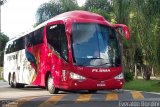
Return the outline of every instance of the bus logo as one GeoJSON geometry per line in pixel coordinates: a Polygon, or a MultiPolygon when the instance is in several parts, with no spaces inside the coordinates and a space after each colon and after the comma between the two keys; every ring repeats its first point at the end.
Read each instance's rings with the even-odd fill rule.
{"type": "Polygon", "coordinates": [[[92,69],[92,72],[110,72],[110,69],[92,69]]]}

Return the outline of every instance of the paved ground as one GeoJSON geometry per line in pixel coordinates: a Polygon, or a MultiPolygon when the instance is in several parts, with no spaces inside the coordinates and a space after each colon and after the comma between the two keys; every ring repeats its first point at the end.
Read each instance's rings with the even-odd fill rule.
{"type": "Polygon", "coordinates": [[[54,107],[102,107],[160,107],[160,94],[155,94],[142,92],[136,91],[128,91],[124,90],[124,92],[108,91],[98,91],[97,93],[93,93],[91,94],[84,91],[76,92],[67,92],[61,91],[60,94],[55,95],[51,95],[44,89],[39,88],[34,86],[27,86],[26,88],[16,89],[10,88],[6,82],[0,82],[0,98],[1,102],[0,106],[7,107],[52,107],[54,104],[54,107]]]}

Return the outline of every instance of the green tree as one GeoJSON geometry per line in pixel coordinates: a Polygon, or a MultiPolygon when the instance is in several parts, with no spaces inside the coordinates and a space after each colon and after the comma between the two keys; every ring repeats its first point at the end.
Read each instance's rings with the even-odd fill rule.
{"type": "Polygon", "coordinates": [[[5,0],[0,0],[0,33],[1,31],[1,6],[7,1],[5,0]]]}
{"type": "Polygon", "coordinates": [[[86,0],[84,7],[84,11],[85,10],[97,13],[105,17],[105,19],[109,20],[110,21],[111,20],[110,16],[112,9],[112,7],[110,3],[112,3],[107,0],[86,0]]]}
{"type": "Polygon", "coordinates": [[[135,60],[134,62],[134,60],[137,55],[137,49],[140,49],[139,52],[142,52],[142,57],[143,61],[139,61],[143,64],[140,65],[143,65],[145,77],[146,79],[150,79],[151,73],[151,68],[157,68],[158,64],[159,64],[157,59],[159,58],[157,53],[159,53],[157,49],[158,49],[159,45],[158,46],[159,41],[158,38],[160,38],[159,36],[160,26],[159,18],[160,16],[160,9],[159,4],[160,6],[160,1],[158,0],[114,0],[112,1],[113,5],[114,13],[116,17],[115,19],[117,23],[122,23],[126,24],[130,27],[131,31],[131,39],[129,43],[130,48],[128,49],[124,48],[125,58],[126,59],[125,64],[129,69],[133,69],[134,67],[134,63],[136,64],[140,63],[135,60]]]}
{"type": "Polygon", "coordinates": [[[128,25],[131,30],[131,39],[129,42],[123,41],[124,45],[124,51],[125,67],[130,68],[128,69],[133,69],[135,64],[137,65],[138,64],[142,66],[143,66],[146,80],[147,79],[150,79],[151,73],[151,68],[157,68],[157,66],[159,66],[158,60],[159,58],[159,44],[158,46],[159,40],[156,38],[159,38],[160,24],[160,18],[159,20],[160,14],[160,1],[158,0],[112,0],[113,12],[115,16],[115,19],[114,19],[116,23],[123,23],[128,25]],[[140,58],[143,58],[139,60],[136,59],[140,57],[140,58]],[[141,56],[136,56],[139,55],[141,56]]]}
{"type": "Polygon", "coordinates": [[[130,8],[130,4],[131,0],[114,0],[112,1],[113,11],[116,17],[115,18],[116,22],[119,23],[127,24],[128,26],[129,18],[130,8]]]}
{"type": "Polygon", "coordinates": [[[9,39],[5,34],[1,33],[0,34],[0,66],[3,66],[3,62],[4,50],[6,43],[9,39]]]}
{"type": "Polygon", "coordinates": [[[157,52],[157,48],[159,40],[158,41],[159,36],[158,32],[160,29],[160,24],[159,19],[160,9],[159,4],[160,6],[160,1],[158,0],[153,0],[155,1],[149,0],[141,0],[141,2],[138,1],[140,0],[132,0],[132,11],[134,15],[134,18],[130,21],[135,24],[134,25],[130,23],[131,27],[133,27],[136,31],[132,33],[137,36],[136,41],[137,46],[140,47],[143,53],[143,59],[144,71],[145,77],[146,79],[150,79],[151,73],[151,68],[156,67],[157,65],[157,61],[158,57],[157,52]]]}
{"type": "Polygon", "coordinates": [[[42,4],[38,9],[36,14],[37,24],[39,24],[55,16],[64,12],[71,11],[71,10],[75,10],[79,9],[78,4],[76,0],[55,0],[51,1],[47,3],[42,4]]]}
{"type": "Polygon", "coordinates": [[[0,0],[0,5],[2,5],[8,0],[0,0]]]}

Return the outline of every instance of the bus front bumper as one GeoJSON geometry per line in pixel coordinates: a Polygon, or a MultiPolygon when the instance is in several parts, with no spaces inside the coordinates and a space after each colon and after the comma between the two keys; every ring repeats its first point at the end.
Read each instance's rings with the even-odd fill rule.
{"type": "Polygon", "coordinates": [[[124,83],[124,79],[116,79],[112,78],[112,79],[101,81],[90,79],[80,80],[76,80],[70,79],[69,82],[68,82],[65,84],[61,85],[61,88],[67,90],[108,90],[121,89],[123,86],[125,82],[124,83]]]}

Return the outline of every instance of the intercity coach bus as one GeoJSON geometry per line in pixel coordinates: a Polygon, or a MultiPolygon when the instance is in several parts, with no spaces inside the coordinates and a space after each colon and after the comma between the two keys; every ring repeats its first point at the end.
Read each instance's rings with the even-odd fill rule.
{"type": "Polygon", "coordinates": [[[4,55],[4,79],[9,82],[9,85],[14,88],[23,87],[26,85],[36,85],[44,87],[52,94],[56,94],[60,90],[87,90],[90,92],[95,92],[98,90],[106,90],[121,89],[124,83],[124,79],[122,69],[122,47],[120,44],[120,31],[123,32],[124,37],[128,40],[130,37],[130,33],[127,26],[122,24],[111,24],[98,14],[85,11],[76,10],[64,13],[54,17],[38,26],[33,30],[21,36],[15,38],[9,41],[6,45],[4,55]],[[120,28],[122,30],[116,30],[120,28]]]}

